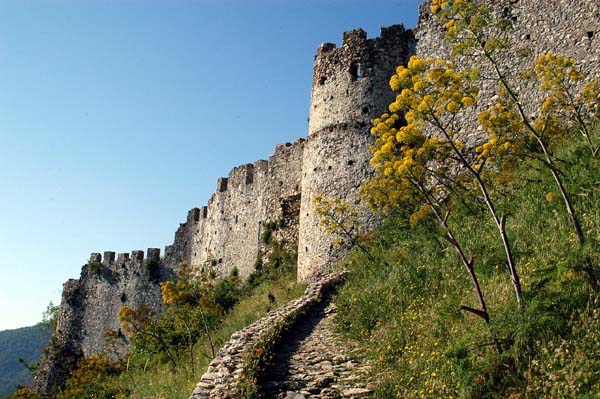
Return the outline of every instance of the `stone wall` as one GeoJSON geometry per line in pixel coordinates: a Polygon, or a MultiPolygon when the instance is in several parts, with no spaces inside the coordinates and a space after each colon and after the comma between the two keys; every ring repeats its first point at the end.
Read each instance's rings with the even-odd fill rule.
{"type": "Polygon", "coordinates": [[[295,246],[297,241],[301,175],[304,140],[300,139],[293,143],[278,144],[268,161],[261,160],[233,168],[227,178],[220,178],[217,183],[217,190],[211,197],[206,206],[189,211],[187,221],[180,226],[176,233],[174,244],[166,249],[166,262],[174,266],[183,260],[196,267],[211,263],[215,264],[216,271],[222,276],[228,275],[235,266],[243,279],[253,272],[257,258],[267,250],[261,240],[265,223],[284,220],[277,233],[279,239],[295,246]]]}
{"type": "MultiPolygon", "coordinates": [[[[359,204],[358,190],[363,181],[373,173],[369,163],[370,155],[368,148],[374,141],[369,132],[372,119],[384,113],[395,95],[388,86],[389,79],[398,65],[405,63],[414,50],[413,33],[400,25],[381,28],[380,38],[367,39],[365,31],[358,29],[344,33],[342,46],[338,48],[329,42],[321,45],[315,58],[311,99],[309,133],[304,151],[302,179],[302,193],[298,255],[298,275],[300,280],[307,280],[314,272],[326,270],[331,267],[332,262],[345,253],[345,248],[334,249],[332,244],[335,238],[327,235],[319,225],[319,217],[313,210],[312,198],[317,194],[339,197],[353,204],[359,204]]],[[[372,227],[374,222],[371,217],[367,217],[365,228],[372,227]]]]}
{"type": "Polygon", "coordinates": [[[144,251],[134,251],[130,254],[120,254],[115,258],[115,252],[105,252],[103,257],[98,253],[92,253],[89,263],[83,266],[80,278],[68,280],[64,285],[56,330],[40,361],[40,366],[32,384],[34,390],[43,394],[50,394],[54,387],[63,387],[69,374],[79,358],[101,352],[105,349],[105,334],[112,330],[118,333],[119,340],[116,347],[121,356],[127,350],[128,340],[121,332],[118,316],[121,306],[125,305],[134,308],[144,305],[155,313],[161,312],[162,300],[159,282],[170,278],[171,270],[160,265],[160,250],[151,248],[148,252],[148,260],[154,262],[144,262],[144,251]],[[154,267],[152,271],[148,267],[151,263],[154,267]]]}
{"type": "MultiPolygon", "coordinates": [[[[600,78],[600,2],[595,0],[487,0],[493,5],[494,17],[508,20],[512,26],[506,37],[511,40],[511,50],[500,62],[500,67],[509,76],[514,75],[525,68],[532,67],[534,58],[548,51],[565,54],[578,60],[583,70],[596,79],[600,78]],[[518,56],[526,52],[532,53],[527,57],[518,56]]],[[[421,6],[418,27],[414,34],[417,40],[417,54],[422,57],[447,57],[450,48],[444,41],[444,29],[430,14],[430,0],[426,0],[421,6]]],[[[527,110],[528,114],[535,115],[542,98],[534,82],[524,83],[514,79],[513,84],[527,110]]],[[[482,134],[476,123],[476,113],[465,114],[461,123],[463,127],[463,137],[469,145],[474,145],[482,140],[482,134]]],[[[497,86],[491,81],[480,81],[480,105],[485,106],[490,105],[497,86]]],[[[472,58],[463,57],[459,62],[460,67],[474,67],[472,58]]],[[[482,68],[482,75],[493,75],[492,70],[484,65],[477,64],[482,68]]]]}

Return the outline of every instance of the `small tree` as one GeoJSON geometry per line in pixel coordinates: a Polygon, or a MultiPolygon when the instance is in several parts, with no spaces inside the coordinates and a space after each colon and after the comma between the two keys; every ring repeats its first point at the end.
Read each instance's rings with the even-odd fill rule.
{"type": "Polygon", "coordinates": [[[370,261],[376,263],[377,259],[373,256],[366,246],[363,245],[360,240],[360,230],[365,218],[365,214],[357,207],[351,205],[339,198],[335,197],[327,197],[317,193],[312,199],[313,206],[316,213],[320,218],[320,226],[329,234],[333,234],[336,238],[333,243],[333,248],[338,248],[341,246],[356,247],[368,257],[370,261]]]}
{"type": "Polygon", "coordinates": [[[154,314],[147,306],[142,305],[136,309],[131,308],[127,306],[122,306],[119,312],[119,320],[124,331],[132,340],[135,347],[145,352],[154,353],[164,353],[168,358],[174,370],[177,366],[176,357],[168,338],[169,330],[159,323],[154,314]]]}
{"type": "MultiPolygon", "coordinates": [[[[434,102],[441,100],[441,93],[435,91],[427,81],[426,75],[415,86],[426,91],[430,97],[420,99],[417,92],[407,89],[403,90],[398,99],[405,105],[407,125],[401,126],[399,113],[385,114],[374,120],[374,126],[371,131],[377,138],[371,149],[373,153],[371,163],[376,172],[375,177],[367,181],[362,188],[362,193],[374,211],[384,214],[400,209],[410,214],[409,221],[411,226],[431,219],[442,228],[440,232],[433,230],[434,235],[440,233],[453,247],[468,273],[479,302],[479,309],[466,306],[460,307],[479,316],[488,324],[490,319],[486,303],[474,267],[473,257],[467,255],[449,223],[453,200],[465,200],[468,194],[461,176],[452,174],[448,163],[454,151],[446,139],[426,136],[422,128],[426,110],[434,106],[434,102]]],[[[408,69],[398,67],[398,72],[391,80],[392,87],[397,89],[413,81],[412,75],[425,72],[425,64],[416,58],[411,60],[408,69]]],[[[432,75],[441,87],[445,86],[449,79],[459,80],[459,76],[447,69],[450,65],[437,59],[432,75]]],[[[475,102],[476,88],[469,88],[466,95],[460,95],[460,104],[444,106],[456,111],[475,102]]],[[[389,109],[400,112],[400,107],[393,105],[389,109]]]]}
{"type": "MultiPolygon", "coordinates": [[[[423,59],[413,55],[406,67],[400,66],[390,81],[391,88],[399,93],[396,100],[388,106],[393,115],[386,114],[374,121],[375,125],[371,132],[379,137],[373,149],[372,164],[380,174],[408,179],[409,183],[401,186],[404,190],[411,185],[419,194],[419,199],[426,203],[448,234],[447,216],[442,216],[440,205],[445,197],[452,193],[458,194],[457,198],[470,198],[476,200],[480,194],[500,235],[505,251],[509,271],[519,309],[523,309],[523,298],[519,275],[516,268],[509,239],[505,227],[505,218],[497,209],[481,170],[473,165],[471,159],[476,158],[472,149],[464,145],[460,138],[461,119],[466,111],[474,106],[478,97],[477,81],[480,71],[476,68],[460,70],[453,62],[436,58],[423,59]],[[400,116],[403,112],[406,123],[402,127],[400,116]]],[[[468,264],[468,259],[464,258],[463,263],[468,264]]],[[[480,304],[484,304],[480,295],[480,304]]]]}
{"type": "Polygon", "coordinates": [[[45,311],[43,312],[42,317],[41,328],[49,331],[53,334],[56,330],[58,319],[58,315],[60,310],[60,306],[54,305],[52,301],[50,301],[45,311]]]}
{"type": "Polygon", "coordinates": [[[118,363],[114,363],[107,359],[101,354],[94,354],[87,358],[82,358],[78,363],[77,367],[72,373],[67,381],[66,388],[57,395],[57,399],[70,399],[89,398],[106,399],[123,398],[128,396],[128,392],[110,383],[108,379],[121,373],[123,369],[118,363]]]}

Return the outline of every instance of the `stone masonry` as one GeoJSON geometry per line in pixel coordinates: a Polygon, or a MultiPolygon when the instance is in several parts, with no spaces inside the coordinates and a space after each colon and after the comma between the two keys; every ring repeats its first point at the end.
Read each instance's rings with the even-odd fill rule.
{"type": "Polygon", "coordinates": [[[176,232],[174,244],[165,249],[167,263],[176,266],[180,261],[185,261],[194,266],[199,267],[208,263],[213,263],[220,275],[225,276],[236,266],[243,279],[253,272],[256,261],[266,250],[260,239],[266,223],[284,220],[283,227],[278,230],[279,238],[295,248],[297,240],[302,162],[304,139],[299,139],[294,143],[277,144],[274,154],[267,161],[261,160],[234,168],[226,178],[220,178],[217,183],[217,190],[211,197],[205,207],[190,209],[187,220],[176,232]]]}
{"type": "MultiPolygon", "coordinates": [[[[501,18],[510,21],[511,29],[507,35],[513,45],[506,59],[500,59],[500,68],[510,76],[523,69],[533,66],[533,60],[538,56],[549,51],[566,55],[575,58],[585,72],[595,79],[600,78],[600,1],[596,0],[498,0],[492,2],[495,18],[501,18]],[[530,53],[525,57],[518,55],[530,53]]],[[[415,32],[417,43],[416,54],[422,57],[448,57],[449,47],[444,41],[444,29],[430,14],[430,0],[426,0],[420,7],[419,25],[415,32]]],[[[513,81],[513,86],[526,108],[528,114],[535,115],[543,98],[534,82],[525,83],[513,81]]],[[[467,144],[474,146],[482,140],[482,133],[476,122],[476,112],[463,115],[461,122],[463,138],[467,144]]],[[[491,105],[496,88],[495,84],[489,80],[480,82],[480,104],[487,107],[491,105]]],[[[464,57],[458,61],[460,67],[482,67],[482,75],[493,75],[492,70],[486,65],[473,65],[473,58],[464,57]]]]}

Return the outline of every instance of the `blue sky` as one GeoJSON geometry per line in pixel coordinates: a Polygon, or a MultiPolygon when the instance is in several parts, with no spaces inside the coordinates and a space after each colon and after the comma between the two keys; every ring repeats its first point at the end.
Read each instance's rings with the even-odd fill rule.
{"type": "Polygon", "coordinates": [[[187,209],[204,204],[216,187],[216,179],[238,164],[267,158],[276,144],[306,136],[313,60],[318,45],[323,42],[341,43],[342,31],[362,27],[370,37],[378,36],[380,27],[400,23],[412,28],[416,23],[418,0],[377,1],[333,0],[122,0],[0,0],[0,330],[35,324],[50,301],[59,304],[62,283],[77,277],[90,252],[114,251],[125,252],[170,244],[178,224],[185,220],[187,209]]]}

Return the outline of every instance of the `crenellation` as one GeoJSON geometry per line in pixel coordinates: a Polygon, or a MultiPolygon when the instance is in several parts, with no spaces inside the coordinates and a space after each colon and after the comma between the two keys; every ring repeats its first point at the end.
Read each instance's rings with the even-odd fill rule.
{"type": "Polygon", "coordinates": [[[90,254],[89,262],[101,262],[102,258],[102,255],[99,253],[95,253],[95,252],[90,254]]]}
{"type": "Polygon", "coordinates": [[[103,254],[103,259],[102,263],[107,267],[114,263],[115,259],[115,252],[111,251],[105,251],[103,254]]]}
{"type": "Polygon", "coordinates": [[[276,145],[275,150],[274,156],[275,156],[279,153],[284,152],[290,147],[292,146],[292,143],[288,142],[284,143],[281,143],[276,145]]]}
{"type": "Polygon", "coordinates": [[[156,261],[160,260],[160,249],[158,248],[148,248],[147,251],[147,257],[146,255],[147,260],[152,261],[156,261]]]}
{"type": "Polygon", "coordinates": [[[245,177],[245,181],[244,181],[246,185],[251,184],[254,182],[254,165],[252,164],[246,164],[245,166],[244,164],[245,177]]]}
{"type": "Polygon", "coordinates": [[[268,161],[266,160],[257,160],[254,164],[254,168],[255,174],[260,173],[266,173],[268,169],[268,161]]]}
{"type": "Polygon", "coordinates": [[[189,211],[188,212],[187,219],[187,223],[196,223],[199,221],[200,217],[200,208],[193,208],[189,211]]]}
{"type": "Polygon", "coordinates": [[[323,43],[319,46],[316,57],[317,56],[321,55],[321,54],[329,52],[333,50],[337,47],[335,43],[323,43]]]}
{"type": "Polygon", "coordinates": [[[253,183],[254,179],[254,165],[248,163],[233,168],[229,173],[228,178],[228,186],[232,188],[243,189],[248,185],[253,183]]]}
{"type": "Polygon", "coordinates": [[[116,259],[117,264],[122,265],[130,260],[130,254],[128,253],[118,253],[117,256],[117,261],[116,259]]]}
{"type": "Polygon", "coordinates": [[[383,26],[381,27],[379,36],[382,41],[388,43],[392,43],[400,38],[398,37],[403,37],[407,33],[407,29],[403,26],[405,25],[397,24],[399,25],[383,26]]]}
{"type": "Polygon", "coordinates": [[[224,192],[227,190],[228,186],[228,178],[224,177],[220,177],[217,181],[217,192],[224,192]]]}
{"type": "Polygon", "coordinates": [[[144,260],[144,251],[140,250],[134,250],[132,251],[131,252],[131,258],[133,262],[142,264],[144,260]]]}
{"type": "Polygon", "coordinates": [[[367,40],[367,33],[361,28],[356,29],[344,32],[343,35],[342,47],[357,47],[365,44],[367,40]]]}

